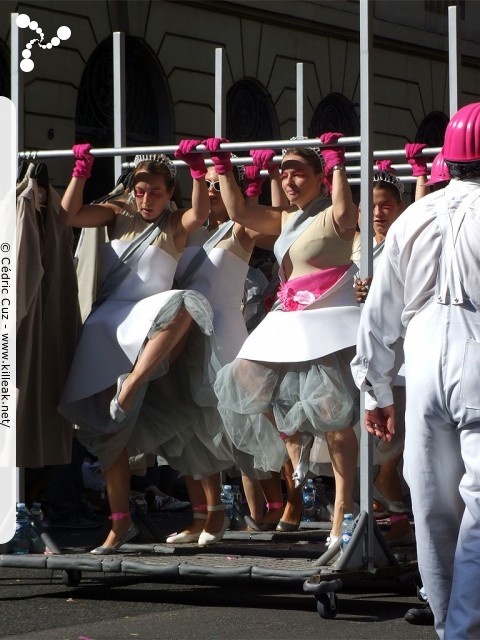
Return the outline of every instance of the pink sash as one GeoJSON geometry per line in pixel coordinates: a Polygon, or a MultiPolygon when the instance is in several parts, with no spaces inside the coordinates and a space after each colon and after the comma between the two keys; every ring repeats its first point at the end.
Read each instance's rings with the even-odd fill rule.
{"type": "Polygon", "coordinates": [[[312,303],[328,290],[335,285],[338,281],[347,271],[352,264],[349,264],[317,271],[307,275],[298,277],[280,284],[277,294],[277,298],[281,303],[281,308],[285,311],[292,311],[301,310],[312,303]]]}

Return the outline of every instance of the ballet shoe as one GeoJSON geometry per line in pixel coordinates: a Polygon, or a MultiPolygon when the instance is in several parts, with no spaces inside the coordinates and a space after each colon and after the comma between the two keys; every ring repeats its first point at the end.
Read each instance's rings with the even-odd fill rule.
{"type": "MultiPolygon", "coordinates": [[[[174,544],[178,545],[191,543],[198,542],[201,533],[201,532],[190,533],[184,532],[174,533],[167,537],[166,542],[168,544],[174,544]]],[[[207,516],[206,514],[198,512],[193,512],[193,519],[205,519],[206,521],[207,516]]]]}
{"type": "Polygon", "coordinates": [[[128,542],[134,538],[139,534],[139,530],[137,526],[132,522],[127,530],[119,539],[114,545],[108,546],[100,546],[95,548],[90,551],[91,554],[100,555],[109,555],[115,553],[120,547],[128,542]]]}
{"type": "Polygon", "coordinates": [[[127,419],[128,415],[123,409],[119,403],[118,398],[121,392],[122,387],[123,383],[129,374],[127,373],[119,376],[117,382],[117,391],[110,404],[110,415],[114,422],[120,424],[127,419]]]}
{"type": "MultiPolygon", "coordinates": [[[[220,541],[223,537],[226,530],[230,524],[230,520],[225,514],[221,529],[216,533],[211,533],[204,530],[201,533],[198,540],[198,546],[201,547],[212,545],[220,541]]],[[[216,511],[224,510],[224,504],[220,505],[208,505],[207,510],[211,512],[216,511]]]]}
{"type": "Polygon", "coordinates": [[[276,526],[275,530],[279,532],[294,532],[298,530],[299,529],[300,523],[289,523],[282,520],[280,520],[276,526]]]}
{"type": "Polygon", "coordinates": [[[292,476],[295,488],[300,487],[304,482],[306,476],[309,470],[309,463],[310,453],[314,440],[314,436],[310,433],[306,431],[301,431],[301,447],[299,459],[295,470],[292,476]]]}
{"type": "Polygon", "coordinates": [[[326,540],[327,548],[328,549],[332,548],[340,539],[340,536],[338,535],[334,535],[330,534],[327,538],[326,540]]]}

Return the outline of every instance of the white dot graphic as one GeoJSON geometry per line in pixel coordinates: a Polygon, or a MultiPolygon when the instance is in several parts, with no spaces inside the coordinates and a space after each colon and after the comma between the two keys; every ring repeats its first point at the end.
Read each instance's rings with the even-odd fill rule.
{"type": "Polygon", "coordinates": [[[60,40],[65,40],[69,39],[71,35],[71,31],[69,27],[65,26],[61,26],[57,31],[57,35],[60,40]]]}
{"type": "Polygon", "coordinates": [[[23,59],[20,64],[20,68],[25,72],[29,72],[34,68],[34,64],[32,60],[28,59],[23,59]]]}
{"type": "Polygon", "coordinates": [[[30,20],[29,16],[26,14],[21,14],[17,16],[16,23],[19,28],[26,28],[29,26],[30,20]]]}
{"type": "Polygon", "coordinates": [[[16,23],[18,27],[23,29],[28,28],[36,33],[40,37],[31,39],[22,52],[23,59],[20,63],[20,69],[25,72],[30,72],[34,67],[34,63],[31,59],[33,45],[35,44],[42,49],[51,49],[60,45],[62,40],[68,40],[71,36],[71,29],[66,26],[62,26],[57,29],[57,35],[53,37],[49,43],[43,44],[45,35],[43,30],[35,20],[31,20],[27,14],[19,14],[16,19],[16,23]]]}

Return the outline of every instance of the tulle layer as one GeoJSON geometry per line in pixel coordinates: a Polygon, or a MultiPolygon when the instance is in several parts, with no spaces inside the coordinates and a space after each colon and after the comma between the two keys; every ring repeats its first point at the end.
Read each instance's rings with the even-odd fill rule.
{"type": "Polygon", "coordinates": [[[354,354],[351,347],[314,360],[286,364],[237,359],[220,370],[214,388],[219,401],[219,411],[222,416],[225,427],[235,447],[252,455],[258,469],[279,471],[285,458],[285,447],[279,436],[279,431],[288,436],[298,431],[308,431],[317,436],[322,436],[325,432],[342,430],[354,424],[358,418],[358,392],[352,378],[349,364],[354,354]],[[268,415],[273,416],[277,429],[273,424],[268,415]]]}
{"type": "Polygon", "coordinates": [[[108,389],[89,397],[60,407],[62,414],[67,416],[80,427],[79,439],[90,452],[98,456],[102,469],[108,468],[125,447],[131,457],[146,452],[163,456],[171,466],[182,474],[188,474],[198,478],[218,472],[231,466],[233,461],[231,445],[223,436],[222,420],[216,408],[217,401],[212,385],[220,367],[213,330],[211,307],[206,299],[198,292],[178,290],[158,312],[148,334],[149,339],[171,323],[181,308],[185,307],[195,321],[184,349],[176,361],[171,366],[168,360],[163,361],[139,393],[135,411],[119,426],[109,417],[109,406],[113,389],[108,389]]]}

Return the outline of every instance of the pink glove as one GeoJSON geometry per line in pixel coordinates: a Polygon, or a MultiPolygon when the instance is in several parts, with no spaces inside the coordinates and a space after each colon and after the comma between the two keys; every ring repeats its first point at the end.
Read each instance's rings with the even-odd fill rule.
{"type": "MultiPolygon", "coordinates": [[[[346,163],[345,154],[345,146],[330,147],[326,146],[321,148],[321,152],[325,162],[325,175],[331,174],[334,166],[346,163]]],[[[321,135],[319,138],[322,143],[326,145],[336,141],[345,135],[342,133],[337,133],[329,132],[321,135]]]]}
{"type": "Polygon", "coordinates": [[[417,154],[423,149],[427,147],[427,144],[419,143],[408,143],[405,145],[405,149],[406,157],[408,162],[412,168],[412,175],[415,177],[428,175],[427,164],[427,159],[425,156],[413,157],[417,154]]]}
{"type": "Polygon", "coordinates": [[[227,142],[229,142],[229,140],[221,138],[208,138],[202,142],[206,147],[210,153],[211,158],[214,163],[216,172],[220,175],[223,175],[232,170],[232,165],[230,159],[231,155],[230,152],[225,152],[220,150],[220,144],[227,142]]]}
{"type": "Polygon", "coordinates": [[[265,182],[265,177],[260,175],[260,169],[256,166],[250,165],[245,166],[245,174],[248,182],[245,194],[248,197],[257,197],[261,192],[263,183],[265,182]]]}
{"type": "Polygon", "coordinates": [[[394,175],[395,175],[395,172],[391,168],[392,161],[387,159],[388,160],[379,160],[376,162],[377,168],[380,171],[385,171],[394,175]]]}
{"type": "Polygon", "coordinates": [[[88,143],[86,144],[79,144],[72,147],[76,160],[72,176],[76,178],[89,178],[91,174],[91,170],[94,160],[94,156],[91,155],[90,150],[93,146],[88,143]]]}
{"type": "Polygon", "coordinates": [[[258,150],[251,150],[250,154],[252,157],[254,166],[261,170],[266,169],[270,175],[274,175],[278,170],[279,164],[271,161],[275,154],[275,151],[270,149],[260,149],[258,150]]]}
{"type": "Polygon", "coordinates": [[[199,180],[207,173],[203,155],[202,153],[197,153],[191,151],[194,149],[200,144],[199,140],[188,140],[181,140],[176,151],[174,153],[175,158],[182,160],[189,165],[190,171],[192,178],[199,180]]]}

